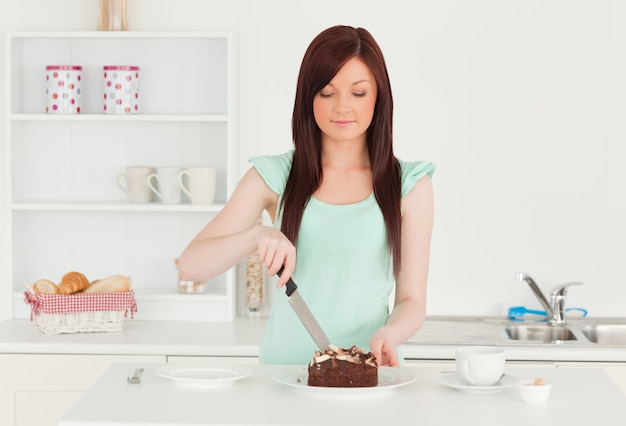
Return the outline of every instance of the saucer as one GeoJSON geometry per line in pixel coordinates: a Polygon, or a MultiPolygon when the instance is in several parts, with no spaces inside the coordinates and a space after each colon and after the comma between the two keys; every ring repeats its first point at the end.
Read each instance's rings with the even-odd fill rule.
{"type": "Polygon", "coordinates": [[[439,377],[439,381],[446,386],[468,393],[481,394],[496,393],[512,387],[518,386],[521,382],[519,378],[507,374],[492,386],[473,386],[465,384],[455,372],[442,372],[439,377]]]}

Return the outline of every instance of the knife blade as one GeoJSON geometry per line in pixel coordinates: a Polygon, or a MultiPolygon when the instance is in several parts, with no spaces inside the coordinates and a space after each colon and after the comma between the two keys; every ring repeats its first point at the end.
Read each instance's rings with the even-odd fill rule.
{"type": "MultiPolygon", "coordinates": [[[[325,350],[330,347],[331,343],[327,336],[301,296],[294,281],[290,277],[286,284],[286,294],[288,297],[288,302],[317,345],[321,350],[325,350]]],[[[281,268],[277,273],[280,277],[284,268],[281,268]]]]}

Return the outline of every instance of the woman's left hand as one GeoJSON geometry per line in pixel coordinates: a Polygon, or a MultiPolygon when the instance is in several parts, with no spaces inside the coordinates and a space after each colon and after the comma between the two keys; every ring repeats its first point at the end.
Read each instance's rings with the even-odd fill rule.
{"type": "Polygon", "coordinates": [[[399,367],[398,353],[395,345],[391,343],[390,337],[384,326],[382,327],[370,338],[370,348],[377,360],[379,366],[399,367]]]}

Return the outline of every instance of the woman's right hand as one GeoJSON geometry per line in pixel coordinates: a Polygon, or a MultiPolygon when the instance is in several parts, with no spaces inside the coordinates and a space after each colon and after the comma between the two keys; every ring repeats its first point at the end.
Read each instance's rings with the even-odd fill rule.
{"type": "Polygon", "coordinates": [[[295,269],[296,255],[294,246],[284,234],[274,228],[257,224],[258,219],[265,209],[273,220],[277,209],[278,195],[270,189],[255,168],[251,168],[244,176],[223,208],[192,240],[179,258],[179,273],[181,278],[187,280],[204,280],[217,277],[258,249],[260,257],[266,268],[269,275],[275,275],[284,264],[284,272],[278,282],[278,288],[284,286],[295,269]]]}
{"type": "Polygon", "coordinates": [[[282,288],[294,272],[296,260],[296,251],[295,247],[289,239],[280,231],[272,227],[258,225],[256,236],[260,259],[264,264],[267,270],[268,275],[272,276],[277,274],[281,267],[285,267],[277,283],[277,288],[282,288]]]}

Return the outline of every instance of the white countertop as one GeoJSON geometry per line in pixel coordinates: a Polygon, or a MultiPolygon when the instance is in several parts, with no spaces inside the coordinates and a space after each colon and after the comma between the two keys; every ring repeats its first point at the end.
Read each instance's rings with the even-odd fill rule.
{"type": "MultiPolygon", "coordinates": [[[[49,354],[80,354],[214,356],[258,357],[259,344],[267,322],[267,318],[237,318],[231,322],[146,321],[126,320],[121,332],[47,335],[39,331],[35,325],[26,319],[9,320],[0,322],[0,353],[49,354]]],[[[455,346],[473,344],[495,345],[505,347],[508,360],[531,361],[571,361],[626,362],[626,346],[616,346],[521,343],[508,341],[502,336],[502,327],[487,320],[449,317],[451,318],[428,318],[420,331],[402,348],[406,359],[454,359],[455,346]]]]}
{"type": "Polygon", "coordinates": [[[258,356],[259,343],[266,324],[266,318],[237,318],[231,322],[154,321],[126,320],[122,331],[117,332],[46,335],[28,320],[19,319],[0,322],[0,353],[92,354],[215,356],[258,356]]]}
{"type": "Polygon", "coordinates": [[[357,390],[347,388],[343,398],[321,399],[319,393],[312,393],[304,386],[290,386],[277,382],[272,378],[279,366],[252,366],[253,374],[224,387],[206,389],[189,387],[159,376],[154,371],[163,364],[114,363],[71,410],[62,417],[59,426],[126,426],[151,425],[175,426],[194,425],[325,425],[333,424],[374,425],[394,424],[399,425],[455,425],[497,426],[590,425],[601,423],[606,426],[624,425],[623,410],[626,398],[601,369],[507,368],[506,373],[521,379],[542,377],[552,383],[552,391],[548,401],[540,404],[529,404],[521,401],[516,387],[489,394],[471,394],[445,386],[439,382],[440,369],[432,367],[414,367],[405,369],[415,375],[415,380],[410,384],[393,388],[384,394],[368,398],[357,390]],[[130,384],[125,380],[137,367],[144,367],[141,384],[130,384]]]}

